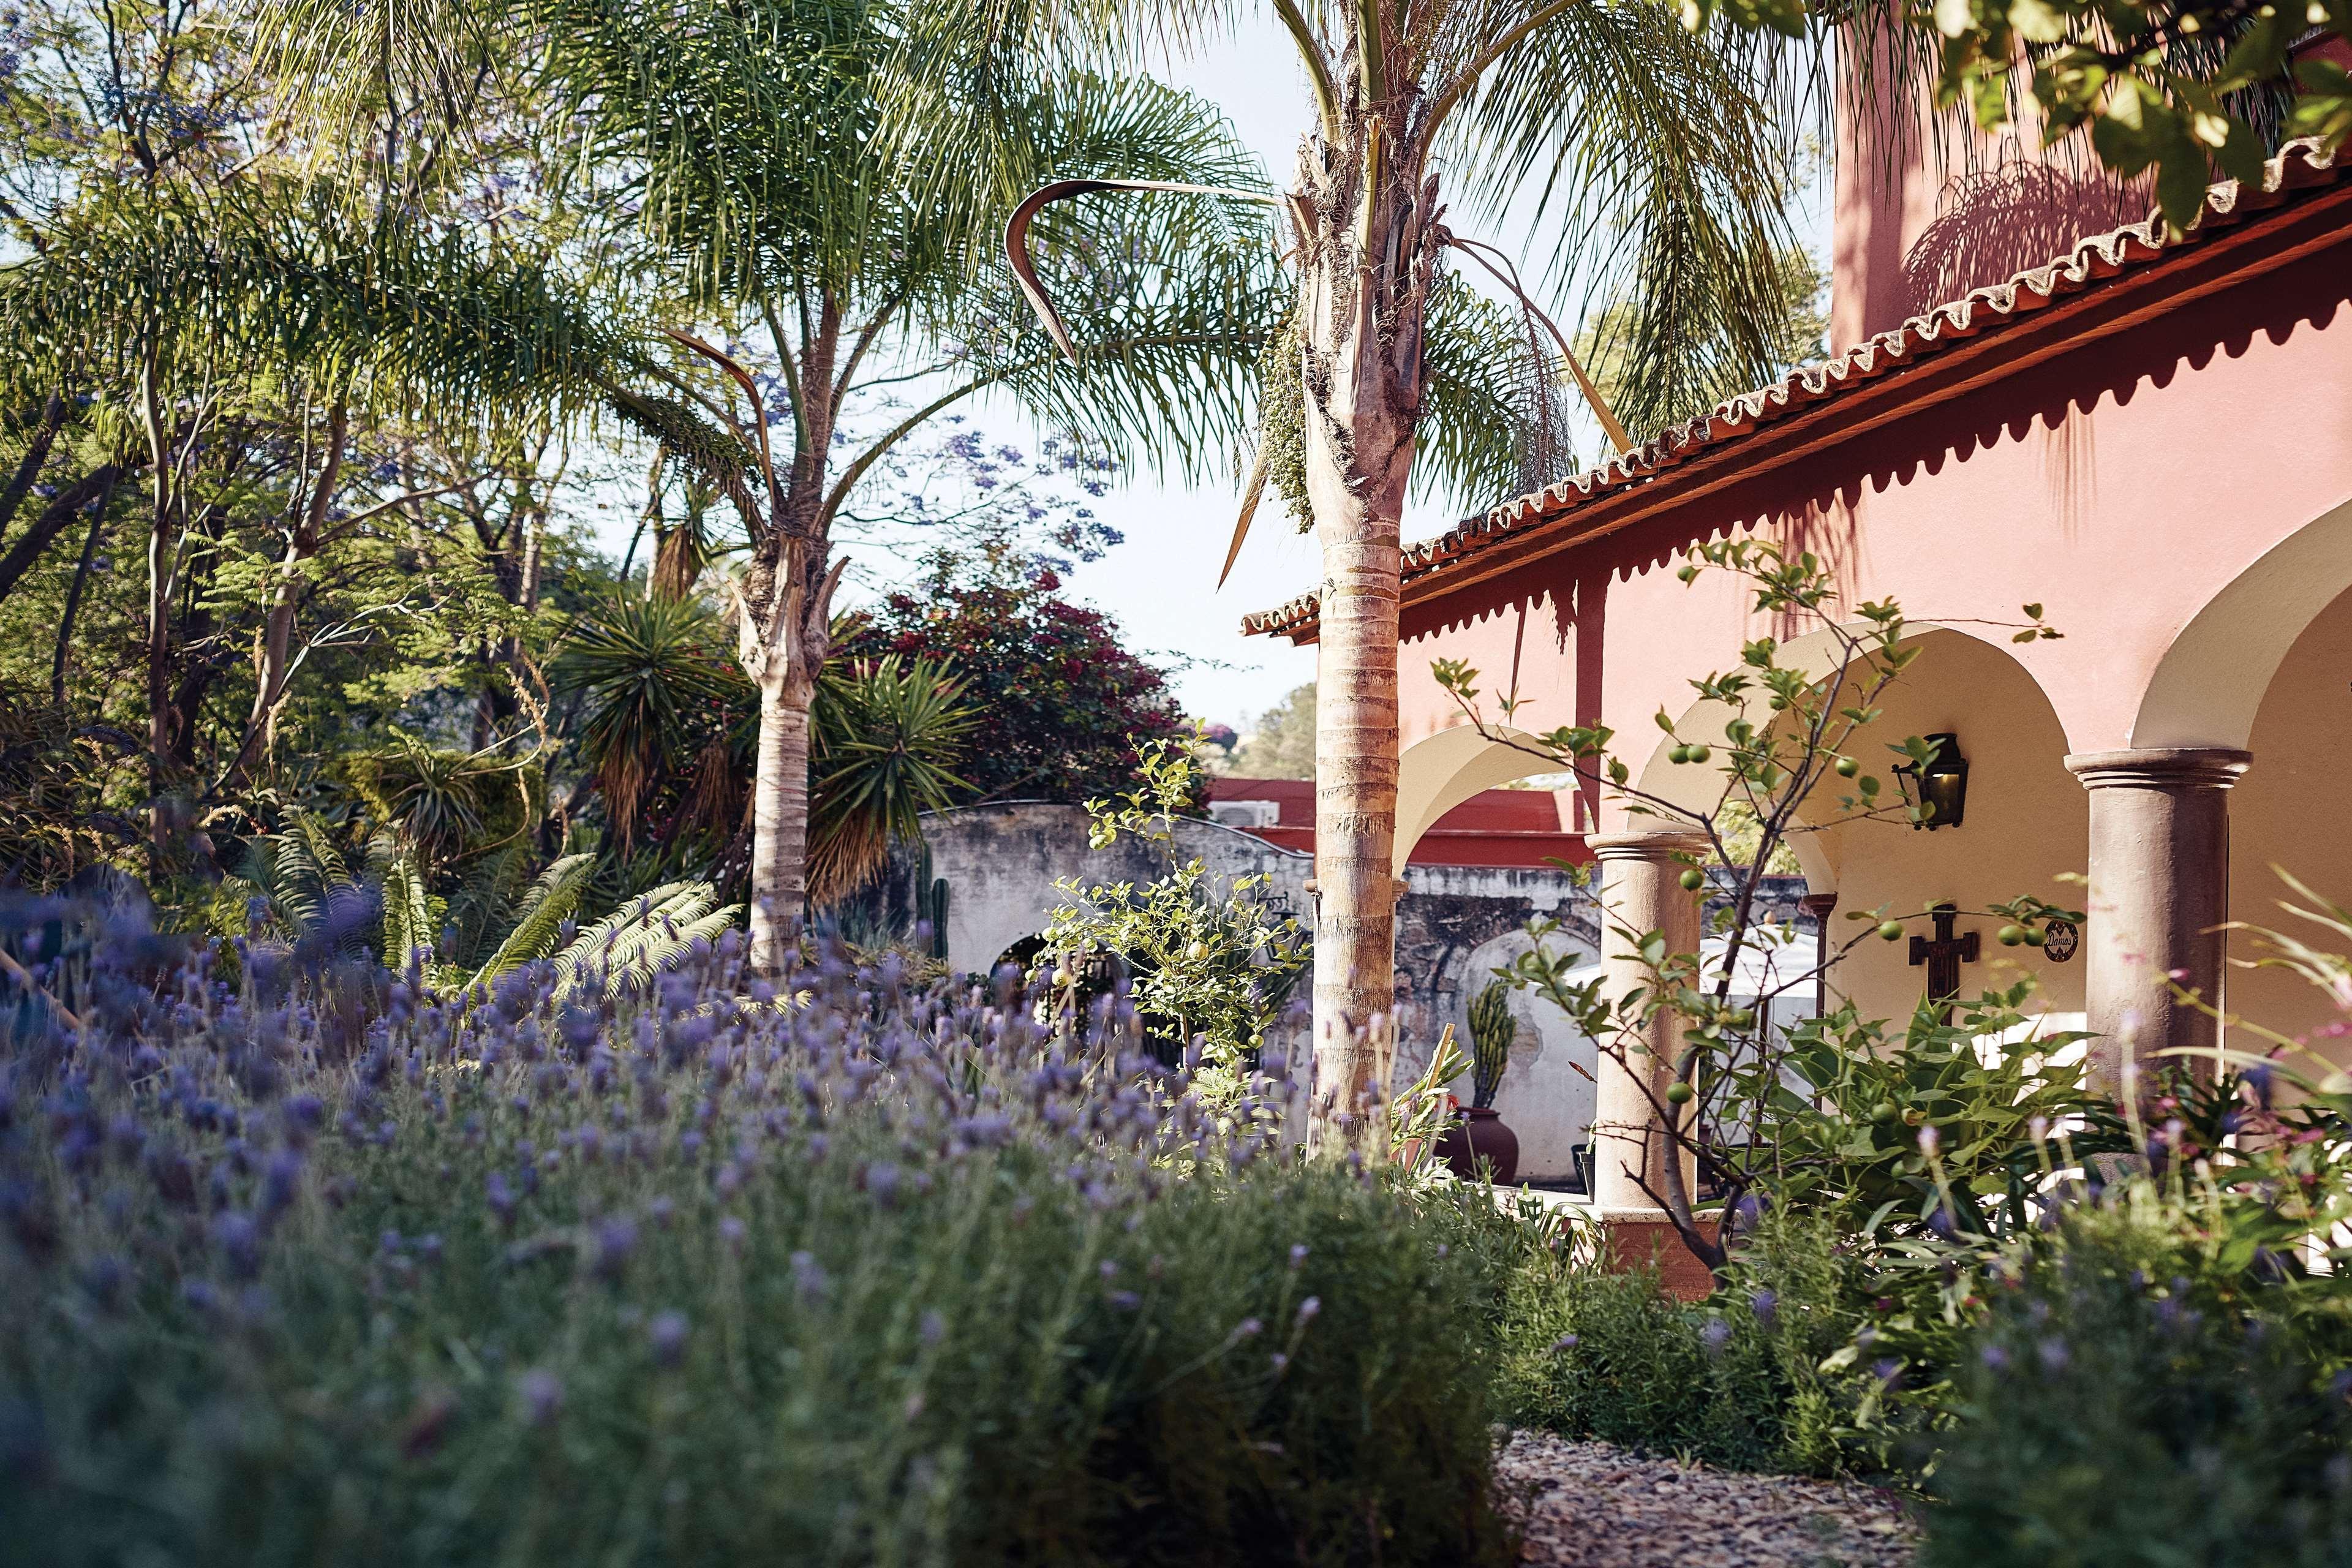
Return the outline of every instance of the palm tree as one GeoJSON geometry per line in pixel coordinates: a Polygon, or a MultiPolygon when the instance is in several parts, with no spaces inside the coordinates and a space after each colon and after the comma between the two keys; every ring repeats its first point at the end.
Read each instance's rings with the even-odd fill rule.
{"type": "MultiPolygon", "coordinates": [[[[1474,213],[1496,219],[1525,195],[1559,226],[1550,271],[1557,281],[1609,282],[1624,308],[1616,353],[1625,423],[1648,430],[1683,414],[1727,360],[1760,377],[1776,368],[1787,157],[1784,120],[1747,35],[1692,32],[1655,0],[1266,0],[1302,60],[1315,102],[1291,184],[1280,202],[1297,278],[1291,335],[1267,381],[1258,465],[1243,526],[1267,476],[1312,520],[1323,553],[1317,708],[1316,1142],[1362,1145],[1381,1123],[1364,1112],[1386,1075],[1384,1021],[1392,1011],[1401,521],[1420,454],[1463,439],[1434,391],[1448,247],[1519,286],[1448,224],[1445,185],[1465,195],[1474,213]]],[[[1195,40],[1241,9],[1222,0],[983,0],[927,7],[917,49],[987,50],[1011,76],[1049,61],[1132,60],[1141,47],[1195,40]]],[[[1121,184],[1072,181],[1037,192],[1024,210],[1121,184]]],[[[1562,369],[1592,394],[1555,328],[1562,369]]],[[[1049,326],[1056,313],[1039,290],[1032,296],[1049,326]]],[[[1083,298],[1060,312],[1083,324],[1083,298]]]]}
{"type": "Polygon", "coordinates": [[[978,56],[931,54],[916,71],[905,46],[925,5],[864,0],[522,0],[570,114],[562,121],[604,166],[629,172],[604,205],[634,216],[629,260],[675,313],[674,341],[723,376],[714,394],[682,374],[638,402],[640,419],[719,486],[744,523],[751,549],[736,586],[740,659],[760,691],[760,740],[753,782],[752,963],[772,970],[808,894],[812,705],[830,647],[833,600],[845,563],[834,553],[835,522],[861,479],[901,442],[955,406],[992,393],[1116,456],[1172,431],[1186,454],[1214,452],[1238,439],[1250,373],[1276,325],[1264,237],[1210,205],[1064,224],[1049,237],[1081,272],[1089,310],[1076,350],[1089,374],[1073,374],[1027,321],[997,239],[1019,195],[1049,174],[1108,169],[1210,173],[1227,184],[1250,177],[1248,163],[1220,118],[1186,95],[1147,81],[1101,79],[1076,70],[1025,74],[1008,94],[978,56]],[[696,439],[695,426],[716,423],[726,440],[696,439]]]}

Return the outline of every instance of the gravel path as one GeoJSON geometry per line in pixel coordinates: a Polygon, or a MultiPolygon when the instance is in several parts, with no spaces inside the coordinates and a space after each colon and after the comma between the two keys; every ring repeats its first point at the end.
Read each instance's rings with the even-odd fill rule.
{"type": "Polygon", "coordinates": [[[1552,1568],[1909,1568],[1916,1543],[1916,1530],[1894,1495],[1867,1486],[1731,1472],[1637,1455],[1604,1443],[1569,1441],[1548,1434],[1517,1431],[1498,1456],[1497,1473],[1506,1489],[1526,1497],[1524,1563],[1552,1568]]]}

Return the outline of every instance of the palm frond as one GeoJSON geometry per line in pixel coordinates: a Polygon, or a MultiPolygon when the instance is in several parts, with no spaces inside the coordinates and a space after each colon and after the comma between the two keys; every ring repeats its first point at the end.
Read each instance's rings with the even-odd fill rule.
{"type": "Polygon", "coordinates": [[[1724,381],[1756,385],[1785,368],[1776,356],[1786,310],[1780,260],[1793,243],[1783,213],[1796,157],[1797,112],[1780,76],[1754,53],[1752,37],[1720,26],[1695,35],[1664,5],[1639,4],[1559,8],[1496,62],[1443,132],[1447,162],[1474,212],[1496,219],[1534,189],[1537,216],[1559,215],[1549,268],[1554,287],[1618,302],[1618,413],[1638,439],[1692,412],[1724,381]]]}

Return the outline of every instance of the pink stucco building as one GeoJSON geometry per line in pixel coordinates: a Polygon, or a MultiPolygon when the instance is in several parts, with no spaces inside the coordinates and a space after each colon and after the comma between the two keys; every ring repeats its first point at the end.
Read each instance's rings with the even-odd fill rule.
{"type": "MultiPolygon", "coordinates": [[[[1607,723],[1644,785],[1671,796],[1700,781],[1646,750],[1661,708],[1704,730],[1690,682],[1737,663],[1742,640],[1772,634],[1803,656],[1823,641],[1817,626],[1758,624],[1735,580],[1712,573],[1685,586],[1675,571],[1696,541],[1757,533],[1814,551],[1832,565],[1849,605],[1891,597],[1902,604],[1924,654],[1889,701],[1883,738],[1951,731],[1972,764],[1966,822],[1937,833],[1879,821],[1826,827],[1799,845],[1809,883],[1845,910],[1987,904],[2029,892],[2086,910],[2080,953],[2066,963],[1985,942],[1968,990],[2037,969],[2041,1005],[2101,1032],[2093,1058],[2111,1079],[2151,1049],[2215,1044],[2216,1026],[2162,983],[2171,973],[2226,1007],[2290,1034],[2323,1028],[2337,1016],[2293,976],[2226,963],[2255,953],[2224,921],[2286,924],[2274,864],[2352,903],[2352,179],[2337,158],[2290,144],[2257,188],[2219,184],[2186,237],[2122,217],[2134,198],[2021,146],[1979,143],[1962,168],[1928,147],[1859,151],[1848,132],[1836,191],[1832,356],[1606,466],[1498,506],[1406,554],[1399,853],[1452,805],[1538,765],[1477,735],[1429,673],[1438,658],[1470,659],[1487,692],[1517,692],[1519,728],[1607,723]],[[2011,643],[2025,604],[2039,604],[2061,639],[2011,643]]],[[[1582,804],[1607,878],[1673,924],[1665,843],[1596,795],[1582,804]]],[[[1869,943],[1832,982],[1876,1016],[1907,1015],[1922,986],[1901,945],[1869,943]]],[[[1314,639],[1313,596],[1249,619],[1248,630],[1314,639]]]]}

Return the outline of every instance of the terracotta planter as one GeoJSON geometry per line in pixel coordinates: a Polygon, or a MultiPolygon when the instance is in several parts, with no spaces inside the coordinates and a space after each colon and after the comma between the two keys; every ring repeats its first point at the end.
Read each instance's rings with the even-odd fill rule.
{"type": "Polygon", "coordinates": [[[1438,1142],[1437,1155],[1459,1176],[1466,1180],[1479,1179],[1481,1164],[1490,1168],[1492,1183],[1499,1186],[1514,1184],[1520,1148],[1516,1135],[1491,1108],[1463,1108],[1463,1121],[1449,1128],[1438,1142]]]}

